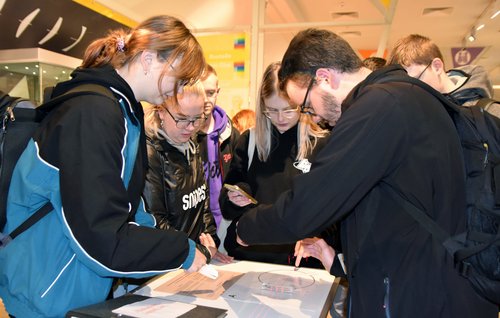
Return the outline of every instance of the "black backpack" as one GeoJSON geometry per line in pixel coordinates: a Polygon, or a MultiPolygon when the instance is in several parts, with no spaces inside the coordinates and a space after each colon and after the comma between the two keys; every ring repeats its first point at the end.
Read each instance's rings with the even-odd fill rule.
{"type": "Polygon", "coordinates": [[[477,292],[487,299],[500,305],[500,155],[500,129],[496,118],[488,113],[479,105],[469,107],[456,105],[441,94],[420,80],[406,76],[387,76],[376,83],[395,82],[405,82],[419,86],[437,98],[448,112],[454,123],[461,142],[466,174],[466,232],[452,237],[447,233],[423,211],[407,200],[397,190],[390,190],[391,195],[404,209],[442,244],[453,258],[457,269],[464,276],[468,278],[477,292]]]}
{"type": "Polygon", "coordinates": [[[84,95],[103,95],[115,99],[115,97],[109,89],[97,84],[82,84],[55,98],[48,101],[37,107],[29,101],[20,98],[12,97],[0,91],[0,118],[1,122],[0,131],[0,248],[4,247],[11,240],[23,232],[54,209],[53,208],[50,201],[33,214],[17,228],[7,235],[2,231],[6,223],[6,213],[7,199],[10,182],[14,168],[18,160],[34,133],[48,113],[69,99],[84,95]]]}

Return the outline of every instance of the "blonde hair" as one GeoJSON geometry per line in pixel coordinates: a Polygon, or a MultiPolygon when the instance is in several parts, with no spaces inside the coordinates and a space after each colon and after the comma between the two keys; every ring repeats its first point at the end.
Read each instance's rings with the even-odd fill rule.
{"type": "Polygon", "coordinates": [[[160,118],[158,114],[159,110],[168,108],[169,109],[179,109],[179,101],[188,96],[202,97],[203,101],[206,99],[204,90],[203,86],[199,80],[194,83],[189,85],[184,86],[182,92],[177,94],[177,100],[172,97],[167,98],[163,104],[159,105],[149,105],[144,107],[144,114],[145,132],[148,137],[153,138],[164,139],[160,132],[163,131],[160,118]]]}
{"type": "Polygon", "coordinates": [[[250,128],[255,126],[255,113],[253,110],[249,109],[243,109],[238,112],[232,117],[233,126],[241,133],[250,128]]]}
{"type": "Polygon", "coordinates": [[[115,68],[119,68],[129,64],[137,59],[144,50],[156,51],[159,59],[166,62],[158,81],[158,90],[162,92],[161,84],[164,77],[168,74],[172,74],[178,80],[174,87],[174,91],[178,91],[179,85],[199,79],[206,65],[201,46],[188,28],[179,19],[166,15],[158,15],[150,18],[142,22],[128,33],[123,30],[116,30],[109,32],[107,36],[91,43],[86,50],[81,67],[84,68],[99,67],[110,64],[115,68]],[[173,71],[169,66],[179,58],[179,64],[173,71]]]}
{"type": "MultiPolygon", "coordinates": [[[[255,128],[256,144],[259,160],[263,162],[267,161],[271,148],[271,129],[272,125],[271,120],[264,115],[263,111],[266,110],[264,99],[271,97],[274,94],[280,94],[278,78],[278,71],[281,65],[281,62],[273,62],[265,70],[259,92],[259,99],[256,108],[256,124],[255,128]]],[[[300,114],[298,125],[297,141],[298,149],[296,159],[299,160],[306,158],[312,151],[316,145],[318,138],[324,138],[329,132],[321,128],[312,120],[310,115],[304,114],[300,114]]]]}

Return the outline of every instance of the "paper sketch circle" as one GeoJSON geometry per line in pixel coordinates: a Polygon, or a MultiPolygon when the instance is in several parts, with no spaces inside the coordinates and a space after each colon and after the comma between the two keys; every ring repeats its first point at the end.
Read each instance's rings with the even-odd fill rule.
{"type": "Polygon", "coordinates": [[[291,292],[298,289],[302,289],[310,286],[315,283],[315,278],[309,274],[300,271],[288,270],[275,270],[267,272],[261,273],[258,278],[261,284],[266,287],[266,289],[290,291],[291,292]]]}

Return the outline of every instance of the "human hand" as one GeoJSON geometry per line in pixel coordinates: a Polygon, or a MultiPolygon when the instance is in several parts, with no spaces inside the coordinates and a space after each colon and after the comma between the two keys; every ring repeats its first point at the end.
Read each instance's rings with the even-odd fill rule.
{"type": "Polygon", "coordinates": [[[238,191],[233,191],[229,190],[228,193],[228,199],[234,204],[240,207],[243,207],[248,205],[252,203],[250,199],[249,199],[240,192],[238,191]]]}
{"type": "Polygon", "coordinates": [[[302,258],[305,257],[312,257],[316,258],[321,261],[326,270],[330,271],[332,265],[335,257],[335,250],[322,239],[315,237],[313,238],[308,238],[301,240],[296,243],[295,248],[294,256],[296,256],[295,266],[298,267],[302,258]]]}
{"type": "Polygon", "coordinates": [[[201,252],[196,248],[195,251],[195,256],[192,264],[186,271],[190,273],[196,272],[200,270],[204,265],[206,265],[207,260],[204,254],[201,252]]]}
{"type": "Polygon", "coordinates": [[[228,255],[224,254],[219,251],[217,251],[213,257],[213,259],[218,261],[222,263],[226,263],[227,264],[232,262],[234,258],[228,255]]]}
{"type": "Polygon", "coordinates": [[[217,252],[217,248],[212,236],[206,233],[202,233],[199,238],[200,239],[200,243],[206,247],[209,251],[210,253],[212,258],[214,257],[217,252]]]}

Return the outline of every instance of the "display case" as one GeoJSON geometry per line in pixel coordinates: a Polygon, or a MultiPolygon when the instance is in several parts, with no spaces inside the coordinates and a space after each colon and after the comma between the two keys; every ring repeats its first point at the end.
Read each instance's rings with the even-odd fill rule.
{"type": "Polygon", "coordinates": [[[24,49],[0,50],[0,90],[10,95],[30,99],[39,105],[43,100],[43,92],[46,87],[50,87],[62,81],[68,80],[72,71],[81,64],[81,60],[64,55],[39,48],[29,48],[24,49]]]}

